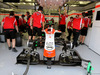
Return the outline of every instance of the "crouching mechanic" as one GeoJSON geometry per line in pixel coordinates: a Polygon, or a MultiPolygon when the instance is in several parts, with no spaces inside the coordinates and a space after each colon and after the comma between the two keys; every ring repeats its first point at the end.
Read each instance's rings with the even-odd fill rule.
{"type": "Polygon", "coordinates": [[[42,15],[43,7],[39,6],[38,12],[34,12],[30,19],[30,26],[32,30],[33,28],[33,38],[32,38],[34,41],[36,34],[37,33],[40,38],[41,41],[42,35],[42,30],[44,30],[44,25],[45,19],[43,13],[42,15]],[[32,24],[33,22],[33,26],[32,24]],[[43,26],[43,27],[42,28],[42,26],[43,26]]]}
{"type": "Polygon", "coordinates": [[[7,39],[8,49],[11,50],[12,48],[12,51],[17,52],[16,48],[15,47],[15,36],[16,38],[15,34],[16,33],[15,30],[16,27],[17,33],[18,31],[17,22],[14,16],[14,11],[10,11],[10,12],[9,16],[8,16],[4,18],[3,19],[1,23],[1,27],[3,27],[6,39],[7,39]],[[11,48],[10,41],[10,37],[12,40],[12,46],[11,48]],[[14,25],[15,27],[14,29],[14,25]]]}

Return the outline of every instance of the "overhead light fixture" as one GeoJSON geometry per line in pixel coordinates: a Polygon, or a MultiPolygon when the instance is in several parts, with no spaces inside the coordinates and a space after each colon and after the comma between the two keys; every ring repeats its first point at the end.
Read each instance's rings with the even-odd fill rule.
{"type": "Polygon", "coordinates": [[[79,1],[80,4],[86,4],[90,3],[90,1],[79,1]]]}
{"type": "Polygon", "coordinates": [[[33,6],[36,4],[32,3],[33,6]]]}
{"type": "Polygon", "coordinates": [[[27,4],[25,2],[22,4],[27,4]]]}
{"type": "Polygon", "coordinates": [[[37,5],[37,3],[34,4],[37,5]]]}
{"type": "Polygon", "coordinates": [[[33,1],[31,0],[24,0],[27,1],[33,1]]]}
{"type": "Polygon", "coordinates": [[[67,5],[68,4],[64,4],[65,8],[67,5]]]}
{"type": "Polygon", "coordinates": [[[28,4],[31,5],[31,3],[28,4]]]}
{"type": "Polygon", "coordinates": [[[9,2],[6,3],[9,4],[9,2]]]}
{"type": "Polygon", "coordinates": [[[16,3],[11,3],[14,4],[16,3]]]}
{"type": "Polygon", "coordinates": [[[11,9],[1,8],[3,10],[12,11],[14,9],[11,9]]]}
{"type": "Polygon", "coordinates": [[[36,5],[33,3],[29,3],[29,5],[34,5],[32,6],[36,5]]]}
{"type": "Polygon", "coordinates": [[[78,5],[71,5],[72,7],[76,7],[78,5]]]}
{"type": "Polygon", "coordinates": [[[20,4],[19,2],[18,4],[20,4]]]}

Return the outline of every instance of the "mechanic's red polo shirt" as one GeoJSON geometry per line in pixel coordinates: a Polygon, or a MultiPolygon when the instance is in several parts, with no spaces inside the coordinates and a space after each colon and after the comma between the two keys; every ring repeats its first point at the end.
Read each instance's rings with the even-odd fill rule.
{"type": "Polygon", "coordinates": [[[45,19],[43,14],[39,11],[32,14],[34,15],[32,15],[33,21],[33,27],[41,28],[42,27],[41,24],[43,22],[45,22],[45,19]]]}
{"type": "Polygon", "coordinates": [[[27,23],[30,27],[30,21],[31,17],[30,17],[27,22],[27,23]]]}
{"type": "Polygon", "coordinates": [[[80,18],[74,18],[73,21],[73,29],[81,30],[82,23],[83,25],[84,23],[84,19],[80,18]]]}
{"type": "Polygon", "coordinates": [[[27,23],[26,22],[24,19],[20,18],[19,19],[19,26],[20,26],[27,23]]]}
{"type": "Polygon", "coordinates": [[[46,23],[50,22],[48,21],[50,20],[46,20],[46,23]]]}
{"type": "Polygon", "coordinates": [[[74,28],[72,26],[72,22],[70,20],[67,25],[67,29],[69,29],[74,28]]]}
{"type": "Polygon", "coordinates": [[[3,18],[2,22],[4,22],[3,28],[6,29],[14,29],[14,25],[17,25],[17,21],[16,21],[15,17],[6,16],[8,17],[3,18]]]}
{"type": "Polygon", "coordinates": [[[85,24],[84,22],[84,27],[88,28],[88,25],[91,24],[91,20],[89,18],[85,17],[84,20],[85,24]]]}
{"type": "Polygon", "coordinates": [[[65,25],[66,23],[66,18],[68,18],[68,15],[61,15],[61,17],[60,15],[61,19],[59,23],[61,25],[65,25]]]}

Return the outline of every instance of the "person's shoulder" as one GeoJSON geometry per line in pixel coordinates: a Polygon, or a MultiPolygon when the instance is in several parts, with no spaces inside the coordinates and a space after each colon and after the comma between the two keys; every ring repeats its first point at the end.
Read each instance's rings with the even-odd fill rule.
{"type": "Polygon", "coordinates": [[[17,19],[14,17],[11,18],[15,21],[17,19]]]}
{"type": "Polygon", "coordinates": [[[76,18],[73,18],[74,21],[76,18]]]}
{"type": "Polygon", "coordinates": [[[34,12],[32,15],[36,14],[38,12],[34,12]]]}
{"type": "Polygon", "coordinates": [[[4,17],[7,18],[9,18],[9,16],[4,17]]]}
{"type": "Polygon", "coordinates": [[[12,18],[17,19],[15,17],[12,18]]]}
{"type": "Polygon", "coordinates": [[[71,23],[69,20],[68,25],[71,23]]]}
{"type": "Polygon", "coordinates": [[[67,22],[70,23],[71,23],[71,21],[67,22]]]}
{"type": "Polygon", "coordinates": [[[31,15],[29,15],[29,17],[30,19],[31,15]]]}
{"type": "Polygon", "coordinates": [[[67,18],[69,15],[66,15],[67,18]]]}
{"type": "Polygon", "coordinates": [[[23,18],[19,18],[20,22],[22,19],[23,18]]]}
{"type": "Polygon", "coordinates": [[[64,16],[62,13],[61,16],[64,16]]]}
{"type": "Polygon", "coordinates": [[[84,18],[78,18],[79,20],[83,19],[84,21],[84,18]]]}
{"type": "Polygon", "coordinates": [[[45,15],[41,13],[43,16],[45,15]]]}
{"type": "Polygon", "coordinates": [[[5,18],[9,18],[9,16],[5,16],[7,17],[3,17],[5,18]]]}

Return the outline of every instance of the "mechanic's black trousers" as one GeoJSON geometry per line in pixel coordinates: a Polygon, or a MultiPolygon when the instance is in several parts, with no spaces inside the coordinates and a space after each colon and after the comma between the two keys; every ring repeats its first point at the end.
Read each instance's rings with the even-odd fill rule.
{"type": "Polygon", "coordinates": [[[72,29],[67,29],[68,33],[67,39],[69,40],[67,41],[70,41],[72,33],[73,33],[72,29]]]}
{"type": "Polygon", "coordinates": [[[73,48],[77,43],[77,41],[79,37],[81,31],[76,29],[73,29],[73,48]]]}

